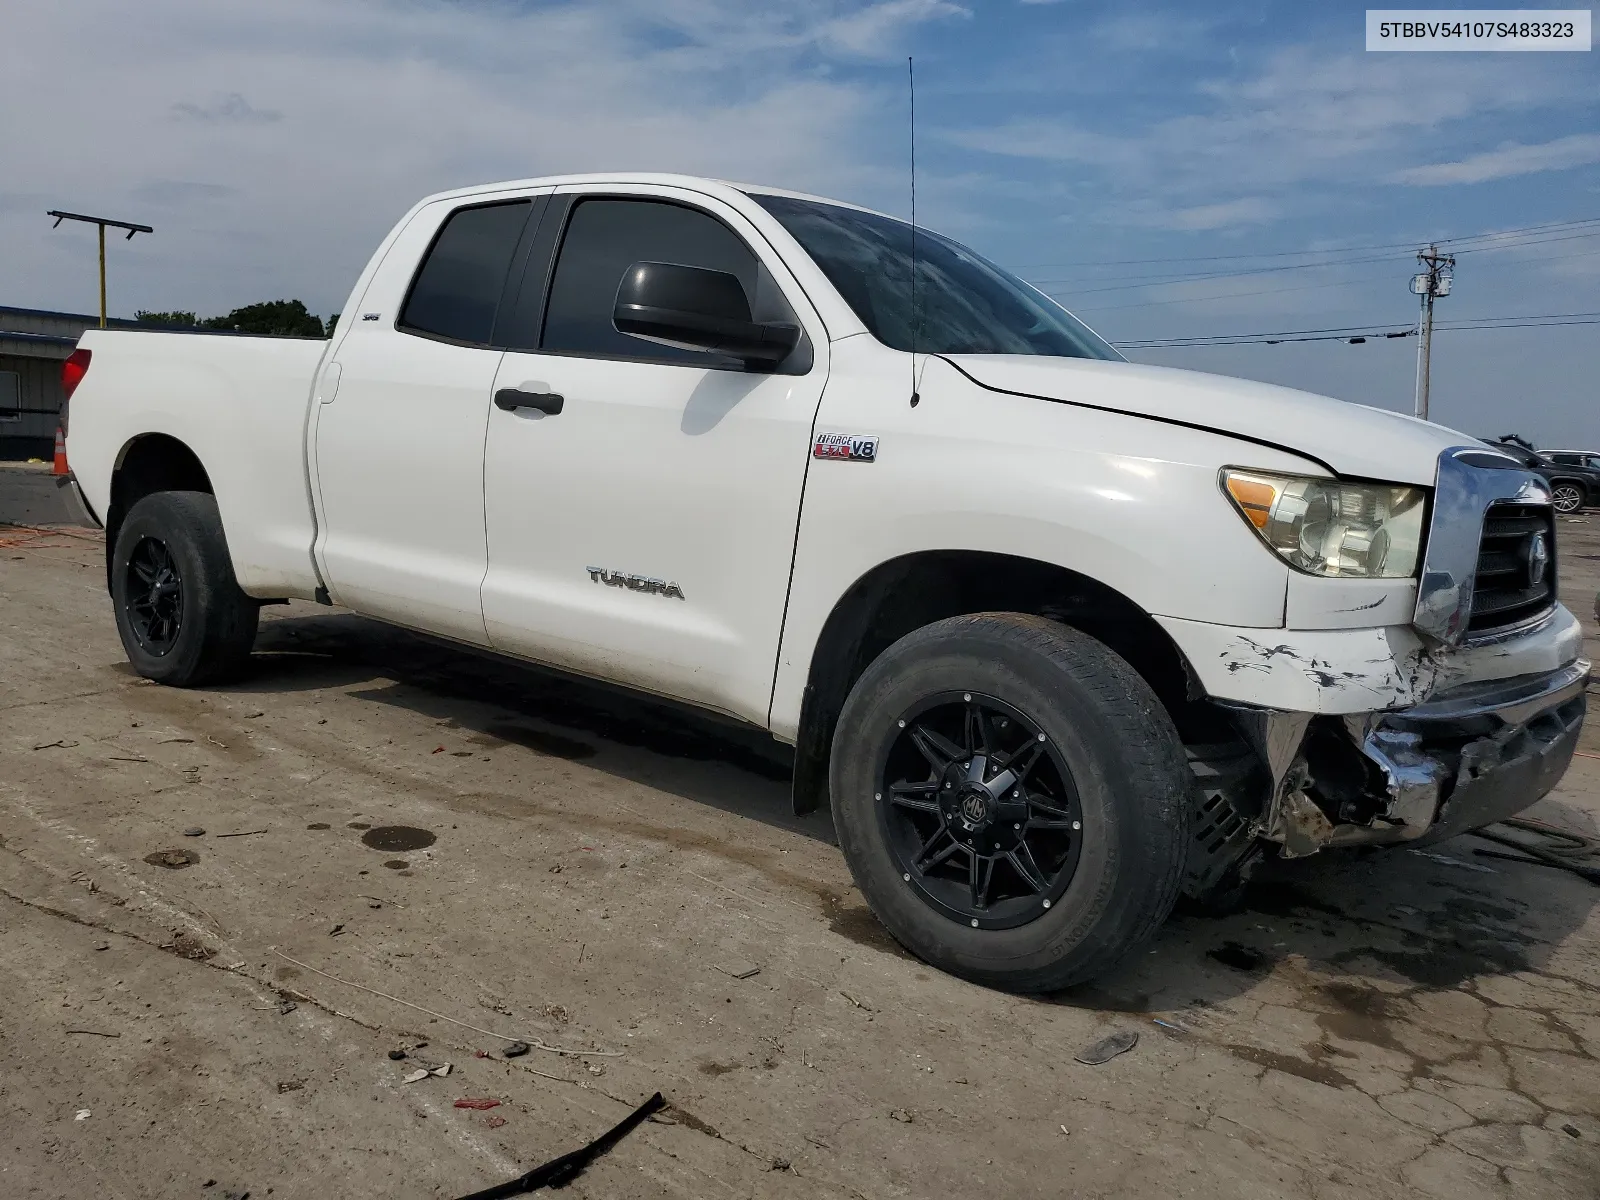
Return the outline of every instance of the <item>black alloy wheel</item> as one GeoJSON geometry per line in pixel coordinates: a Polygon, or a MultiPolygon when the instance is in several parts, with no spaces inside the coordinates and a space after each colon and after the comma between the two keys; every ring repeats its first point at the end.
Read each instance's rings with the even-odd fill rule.
{"type": "Polygon", "coordinates": [[[959,691],[930,695],[900,718],[880,767],[877,800],[887,841],[903,880],[929,906],[949,919],[977,929],[1010,929],[1039,919],[1061,898],[1075,874],[1082,845],[1083,813],[1075,783],[1060,752],[1036,723],[1010,704],[978,691],[959,691]]]}
{"type": "Polygon", "coordinates": [[[184,593],[182,577],[175,559],[164,541],[148,536],[141,539],[130,556],[126,568],[125,609],[129,626],[140,646],[154,657],[166,656],[178,642],[184,617],[184,593]]]}

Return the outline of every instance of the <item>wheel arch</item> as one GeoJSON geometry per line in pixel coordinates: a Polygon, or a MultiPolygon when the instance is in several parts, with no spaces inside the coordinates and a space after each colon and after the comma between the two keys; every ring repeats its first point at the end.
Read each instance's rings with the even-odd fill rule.
{"type": "Polygon", "coordinates": [[[112,557],[119,530],[129,511],[143,498],[156,492],[173,490],[194,491],[216,495],[210,477],[198,455],[181,439],[166,433],[150,432],[131,437],[118,452],[112,471],[109,502],[105,518],[107,584],[109,589],[112,557]]]}
{"type": "Polygon", "coordinates": [[[982,612],[1018,612],[1058,620],[1095,638],[1123,657],[1146,680],[1179,726],[1204,693],[1181,650],[1152,616],[1123,593],[1078,571],[1040,560],[982,550],[919,551],[880,563],[858,579],[833,605],[813,649],[802,701],[795,750],[793,798],[796,813],[813,812],[827,796],[829,756],[836,723],[850,689],[868,665],[890,645],[909,632],[945,618],[982,612]]]}

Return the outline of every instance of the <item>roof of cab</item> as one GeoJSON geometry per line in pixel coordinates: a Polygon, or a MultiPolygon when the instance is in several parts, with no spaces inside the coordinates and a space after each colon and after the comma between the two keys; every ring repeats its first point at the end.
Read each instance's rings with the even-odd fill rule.
{"type": "Polygon", "coordinates": [[[661,172],[598,172],[539,177],[480,184],[433,194],[423,199],[420,204],[530,188],[572,185],[617,185],[638,184],[674,186],[720,196],[724,199],[742,199],[755,195],[782,196],[887,216],[874,210],[845,201],[766,185],[754,185],[713,178],[661,172]]]}

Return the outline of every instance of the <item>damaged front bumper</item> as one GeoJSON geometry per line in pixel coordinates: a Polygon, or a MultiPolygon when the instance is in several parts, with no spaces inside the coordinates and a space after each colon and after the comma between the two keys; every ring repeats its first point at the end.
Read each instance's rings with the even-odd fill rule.
{"type": "Polygon", "coordinates": [[[1471,683],[1435,692],[1427,701],[1404,708],[1334,716],[1226,704],[1267,773],[1266,802],[1251,821],[1254,835],[1280,844],[1285,857],[1303,856],[1328,847],[1438,840],[1515,815],[1539,799],[1558,783],[1573,755],[1585,713],[1590,663],[1579,659],[1545,672],[1471,683]]]}

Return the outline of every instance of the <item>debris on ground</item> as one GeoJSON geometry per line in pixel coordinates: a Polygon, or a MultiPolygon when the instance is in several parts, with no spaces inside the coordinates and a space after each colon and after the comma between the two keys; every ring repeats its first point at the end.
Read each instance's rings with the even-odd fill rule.
{"type": "Polygon", "coordinates": [[[1581,1132],[1577,1126],[1569,1122],[1562,1124],[1561,1129],[1570,1136],[1576,1138],[1581,1137],[1581,1132]]]}
{"type": "Polygon", "coordinates": [[[543,1188],[562,1188],[579,1176],[592,1161],[607,1152],[634,1128],[666,1105],[664,1098],[657,1092],[610,1130],[585,1146],[551,1161],[515,1179],[464,1196],[459,1200],[503,1200],[543,1188]]]}
{"type": "Polygon", "coordinates": [[[1424,857],[1443,864],[1457,867],[1478,873],[1491,874],[1499,873],[1494,869],[1478,864],[1470,863],[1439,853],[1417,849],[1410,849],[1407,853],[1424,857]]]}
{"type": "Polygon", "coordinates": [[[200,861],[200,856],[195,852],[185,849],[159,850],[145,857],[143,861],[150,865],[163,867],[169,869],[181,869],[200,861]]]}
{"type": "Polygon", "coordinates": [[[889,1115],[892,1119],[899,1122],[909,1124],[914,1122],[914,1115],[911,1111],[902,1109],[891,1109],[889,1115]]]}
{"type": "Polygon", "coordinates": [[[1536,819],[1514,817],[1471,832],[1472,836],[1493,842],[1517,852],[1513,854],[1475,848],[1476,855],[1552,867],[1568,871],[1592,883],[1600,884],[1600,841],[1536,819]]]}
{"type": "Polygon", "coordinates": [[[91,1117],[91,1110],[87,1109],[81,1109],[76,1112],[74,1119],[76,1121],[84,1121],[91,1117]]]}
{"type": "Polygon", "coordinates": [[[792,1165],[789,1159],[780,1157],[776,1157],[771,1160],[769,1167],[769,1171],[786,1171],[791,1169],[792,1165]]]}
{"type": "Polygon", "coordinates": [[[107,1032],[96,1030],[76,1028],[70,1028],[63,1031],[67,1034],[82,1034],[110,1038],[120,1038],[122,1033],[116,1032],[107,1032]]]}
{"type": "Polygon", "coordinates": [[[68,739],[61,739],[56,741],[35,745],[31,748],[36,751],[53,748],[72,748],[79,745],[79,741],[68,739]]]}
{"type": "Polygon", "coordinates": [[[107,941],[99,941],[91,948],[95,951],[102,951],[109,950],[111,944],[107,941]]]}
{"type": "Polygon", "coordinates": [[[284,999],[279,1002],[277,1009],[280,1015],[288,1015],[296,1010],[298,1006],[297,1003],[291,1000],[284,999]]]}
{"type": "Polygon", "coordinates": [[[736,960],[729,963],[718,963],[715,968],[737,980],[743,980],[756,976],[760,971],[760,966],[752,962],[740,960],[736,960]]]}
{"type": "Polygon", "coordinates": [[[516,1041],[504,1046],[501,1052],[503,1058],[512,1058],[519,1057],[526,1054],[530,1051],[530,1047],[528,1043],[520,1041],[516,1041]]]}
{"type": "Polygon", "coordinates": [[[1086,1065],[1101,1065],[1133,1048],[1138,1043],[1138,1032],[1130,1030],[1124,1030],[1112,1034],[1086,1047],[1074,1056],[1075,1060],[1086,1065]]]}
{"type": "Polygon", "coordinates": [[[1262,952],[1233,941],[1229,941],[1206,952],[1206,956],[1221,964],[1237,970],[1246,971],[1253,971],[1261,969],[1268,964],[1267,956],[1262,952]]]}
{"type": "Polygon", "coordinates": [[[329,931],[329,936],[337,936],[344,932],[345,927],[343,923],[339,923],[334,925],[329,931]]]}
{"type": "Polygon", "coordinates": [[[217,951],[203,942],[200,938],[187,931],[174,931],[173,942],[161,948],[191,961],[205,961],[215,956],[217,951]]]}
{"type": "Polygon", "coordinates": [[[182,831],[183,836],[190,837],[197,837],[204,836],[207,831],[203,828],[199,827],[189,827],[182,831]]]}
{"type": "Polygon", "coordinates": [[[485,1118],[483,1123],[490,1128],[499,1128],[504,1126],[507,1122],[505,1117],[495,1115],[485,1118]]]}
{"type": "Polygon", "coordinates": [[[279,1095],[304,1089],[306,1080],[302,1079],[292,1079],[285,1081],[281,1081],[276,1084],[279,1095]]]}
{"type": "Polygon", "coordinates": [[[479,1098],[458,1098],[453,1104],[454,1108],[484,1111],[498,1107],[502,1104],[501,1100],[487,1097],[479,1098]]]}
{"type": "Polygon", "coordinates": [[[406,1059],[408,1053],[403,1049],[392,1049],[388,1051],[388,1058],[393,1061],[400,1061],[406,1059]]]}
{"type": "Polygon", "coordinates": [[[268,828],[261,828],[252,830],[225,833],[216,835],[218,838],[227,838],[253,836],[269,833],[268,828]]]}

